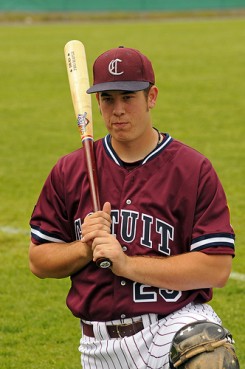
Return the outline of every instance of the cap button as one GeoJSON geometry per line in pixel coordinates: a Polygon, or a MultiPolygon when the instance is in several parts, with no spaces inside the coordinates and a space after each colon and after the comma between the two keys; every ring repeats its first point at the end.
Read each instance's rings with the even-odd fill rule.
{"type": "Polygon", "coordinates": [[[120,46],[117,48],[124,48],[124,46],[120,46]]]}

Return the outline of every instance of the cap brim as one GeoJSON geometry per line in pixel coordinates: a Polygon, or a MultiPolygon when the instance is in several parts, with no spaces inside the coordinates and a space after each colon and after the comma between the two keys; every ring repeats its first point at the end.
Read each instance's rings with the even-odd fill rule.
{"type": "Polygon", "coordinates": [[[88,94],[93,93],[105,91],[132,91],[138,91],[143,90],[149,87],[150,83],[149,82],[141,81],[125,81],[117,82],[119,81],[115,82],[108,82],[97,84],[92,86],[86,91],[88,94]]]}

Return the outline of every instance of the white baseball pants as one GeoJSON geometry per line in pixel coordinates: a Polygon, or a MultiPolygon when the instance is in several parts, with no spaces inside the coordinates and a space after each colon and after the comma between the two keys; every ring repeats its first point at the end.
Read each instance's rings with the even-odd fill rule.
{"type": "Polygon", "coordinates": [[[191,303],[183,308],[159,320],[157,314],[147,314],[131,319],[106,322],[85,322],[93,325],[93,329],[95,338],[83,335],[80,341],[79,351],[81,352],[81,361],[83,369],[169,369],[169,353],[172,340],[176,332],[185,325],[200,320],[207,320],[215,323],[222,324],[220,319],[209,304],[195,304],[191,303]],[[122,323],[129,324],[140,319],[143,321],[144,329],[132,336],[123,338],[113,339],[109,337],[106,329],[106,325],[122,324],[122,323]]]}

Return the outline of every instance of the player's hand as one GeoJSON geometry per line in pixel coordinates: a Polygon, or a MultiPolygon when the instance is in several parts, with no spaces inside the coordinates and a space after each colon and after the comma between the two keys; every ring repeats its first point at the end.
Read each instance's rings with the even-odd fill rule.
{"type": "Polygon", "coordinates": [[[111,215],[110,217],[111,210],[111,206],[109,202],[104,203],[103,210],[92,213],[85,217],[84,222],[82,225],[81,229],[82,237],[81,241],[91,246],[94,239],[98,234],[98,232],[103,231],[110,234],[111,230],[111,215]]]}
{"type": "Polygon", "coordinates": [[[95,263],[98,259],[103,258],[109,259],[112,263],[111,269],[115,275],[123,275],[123,273],[128,257],[122,249],[121,245],[118,241],[115,236],[104,231],[99,231],[92,244],[93,260],[95,263]]]}

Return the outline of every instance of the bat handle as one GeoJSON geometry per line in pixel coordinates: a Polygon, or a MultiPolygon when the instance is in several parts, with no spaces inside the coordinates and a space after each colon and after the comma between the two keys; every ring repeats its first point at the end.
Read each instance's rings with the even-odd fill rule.
{"type": "MultiPolygon", "coordinates": [[[[92,201],[93,211],[98,211],[101,209],[99,197],[98,186],[98,182],[96,166],[95,157],[93,149],[93,142],[92,137],[88,138],[83,138],[82,141],[86,154],[87,169],[90,187],[91,199],[92,201]]],[[[101,268],[106,269],[111,267],[112,263],[110,259],[108,258],[100,258],[96,260],[96,265],[101,268]]]]}
{"type": "Polygon", "coordinates": [[[96,260],[96,265],[101,268],[104,269],[110,268],[112,265],[112,261],[108,258],[100,258],[96,260]]]}

